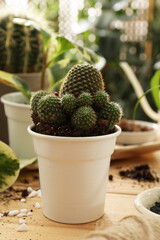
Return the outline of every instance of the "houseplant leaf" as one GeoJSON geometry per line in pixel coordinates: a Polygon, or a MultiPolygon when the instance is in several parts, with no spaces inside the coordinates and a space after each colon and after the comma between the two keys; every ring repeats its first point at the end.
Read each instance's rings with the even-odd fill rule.
{"type": "Polygon", "coordinates": [[[35,158],[23,159],[19,159],[20,163],[20,169],[22,169],[31,164],[35,163],[37,160],[36,156],[35,158]]]}
{"type": "Polygon", "coordinates": [[[28,85],[24,80],[17,76],[13,74],[2,71],[0,71],[0,82],[4,83],[4,84],[14,88],[18,90],[19,91],[21,91],[28,100],[28,102],[31,96],[31,93],[28,85]]]}
{"type": "Polygon", "coordinates": [[[6,144],[1,141],[0,142],[0,192],[4,191],[6,189],[12,185],[16,180],[19,174],[20,168],[20,166],[19,161],[17,157],[11,148],[6,144]]]}
{"type": "Polygon", "coordinates": [[[159,85],[157,86],[156,86],[152,88],[151,88],[144,92],[144,93],[137,101],[134,108],[133,113],[133,120],[135,120],[136,111],[139,105],[141,100],[146,94],[155,90],[156,89],[158,89],[159,91],[160,85],[159,85]]]}
{"type": "Polygon", "coordinates": [[[85,59],[89,62],[93,63],[97,63],[100,60],[99,57],[95,52],[88,48],[84,47],[81,46],[75,43],[74,43],[63,37],[58,36],[56,37],[57,43],[55,47],[54,55],[54,59],[55,58],[61,54],[69,50],[75,48],[73,49],[77,49],[84,58],[85,59]]]}
{"type": "Polygon", "coordinates": [[[159,87],[155,87],[160,85],[160,70],[159,70],[157,71],[156,71],[151,80],[150,84],[152,89],[151,92],[155,103],[157,108],[160,109],[160,94],[159,87]]]}

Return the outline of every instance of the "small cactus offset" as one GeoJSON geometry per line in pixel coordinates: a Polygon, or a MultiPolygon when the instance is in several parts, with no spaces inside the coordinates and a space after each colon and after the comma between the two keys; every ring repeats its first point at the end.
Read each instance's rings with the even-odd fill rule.
{"type": "Polygon", "coordinates": [[[19,73],[36,72],[40,72],[43,67],[43,40],[42,35],[38,28],[35,25],[35,23],[26,19],[18,18],[13,15],[9,15],[0,19],[0,69],[12,73],[19,73]]]}
{"type": "Polygon", "coordinates": [[[85,130],[89,130],[95,125],[96,121],[96,114],[92,108],[90,107],[84,106],[82,107],[81,107],[76,111],[72,117],[72,121],[73,127],[74,125],[76,129],[85,130]]]}
{"type": "Polygon", "coordinates": [[[30,100],[30,102],[31,110],[34,112],[32,113],[37,113],[39,100],[41,99],[41,97],[48,95],[48,93],[44,91],[41,90],[39,91],[34,94],[33,95],[30,100]]]}
{"type": "Polygon", "coordinates": [[[64,111],[65,112],[69,114],[72,114],[74,109],[75,109],[76,105],[76,98],[71,94],[68,94],[64,95],[61,99],[61,104],[62,108],[64,111]]]}
{"type": "Polygon", "coordinates": [[[106,120],[106,124],[108,128],[109,129],[113,129],[116,123],[117,124],[119,122],[122,116],[122,110],[119,104],[114,102],[110,102],[106,104],[107,105],[103,107],[98,114],[98,118],[102,120],[106,120]]]}
{"type": "MultiPolygon", "coordinates": [[[[107,134],[114,131],[115,124],[119,122],[122,116],[122,110],[118,103],[111,102],[108,93],[104,92],[101,75],[97,69],[97,73],[94,66],[87,64],[81,64],[72,68],[71,75],[78,67],[78,73],[73,76],[73,85],[71,83],[69,88],[62,86],[60,93],[50,94],[43,91],[39,91],[32,97],[31,102],[32,118],[35,124],[36,131],[41,133],[53,135],[64,136],[94,136],[107,134]],[[87,87],[86,85],[82,91],[82,88],[77,89],[77,86],[82,86],[86,83],[82,76],[83,74],[79,77],[80,71],[79,72],[80,67],[85,68],[85,79],[87,79],[87,76],[93,76],[88,80],[87,87]],[[94,79],[94,74],[89,73],[93,70],[96,76],[96,82],[94,79]],[[36,122],[33,117],[37,114],[36,122]],[[99,87],[94,87],[96,83],[99,87]],[[88,75],[86,69],[89,71],[88,75]],[[99,75],[99,81],[98,78],[99,75]]],[[[69,76],[70,72],[66,75],[69,76]]]]}
{"type": "Polygon", "coordinates": [[[84,92],[81,94],[80,95],[77,99],[77,106],[81,107],[82,106],[92,106],[92,97],[90,93],[84,92]]]}
{"type": "Polygon", "coordinates": [[[60,103],[60,99],[54,95],[45,95],[47,96],[43,96],[39,101],[38,106],[38,115],[41,121],[44,122],[53,122],[54,124],[55,118],[57,122],[57,120],[56,115],[60,113],[60,107],[61,109],[60,103]]]}
{"type": "Polygon", "coordinates": [[[106,106],[110,99],[109,94],[104,91],[100,91],[96,92],[96,93],[94,97],[94,104],[95,108],[97,108],[98,109],[103,107],[106,106]]]}

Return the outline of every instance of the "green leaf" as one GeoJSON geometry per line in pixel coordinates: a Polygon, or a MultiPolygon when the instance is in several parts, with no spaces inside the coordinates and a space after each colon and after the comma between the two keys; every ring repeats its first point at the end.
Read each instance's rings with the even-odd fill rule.
{"type": "Polygon", "coordinates": [[[29,101],[31,96],[31,92],[28,85],[24,80],[17,76],[13,74],[2,71],[0,71],[0,82],[4,83],[4,84],[14,88],[17,89],[17,90],[22,92],[23,94],[28,100],[29,101]]]}
{"type": "Polygon", "coordinates": [[[49,46],[51,39],[51,34],[44,30],[45,29],[40,28],[40,32],[41,32],[43,38],[44,48],[44,52],[46,52],[49,46]]]}
{"type": "Polygon", "coordinates": [[[54,55],[54,59],[63,53],[69,50],[75,48],[73,49],[77,49],[79,53],[83,56],[84,59],[91,63],[95,63],[99,62],[100,58],[99,57],[95,52],[88,48],[84,47],[81,46],[75,43],[74,43],[63,37],[57,36],[56,39],[57,43],[55,47],[54,55]]]}
{"type": "Polygon", "coordinates": [[[14,159],[10,157],[10,156],[3,153],[0,153],[0,192],[4,191],[7,188],[13,184],[17,178],[19,174],[19,163],[18,159],[14,158],[14,159]]]}
{"type": "Polygon", "coordinates": [[[139,106],[141,99],[148,93],[153,91],[155,91],[153,90],[158,88],[159,90],[160,86],[159,84],[158,86],[156,86],[152,88],[149,89],[145,92],[144,93],[137,101],[134,108],[133,113],[133,120],[135,120],[136,111],[138,106],[139,106]]]}
{"type": "Polygon", "coordinates": [[[155,87],[158,86],[159,86],[160,82],[160,70],[158,70],[158,72],[157,70],[152,78],[150,83],[152,90],[151,92],[155,103],[158,109],[160,109],[160,93],[159,88],[155,87]]]}
{"type": "Polygon", "coordinates": [[[37,158],[32,158],[28,159],[19,159],[20,163],[20,169],[22,169],[29,165],[30,165],[36,162],[37,160],[37,158]]]}
{"type": "Polygon", "coordinates": [[[56,42],[54,52],[54,58],[55,58],[65,52],[69,50],[74,48],[74,46],[72,42],[63,37],[59,36],[56,37],[56,42]]]}

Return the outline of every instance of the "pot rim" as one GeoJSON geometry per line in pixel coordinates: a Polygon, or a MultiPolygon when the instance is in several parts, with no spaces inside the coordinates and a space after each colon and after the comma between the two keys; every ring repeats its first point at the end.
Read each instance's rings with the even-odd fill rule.
{"type": "Polygon", "coordinates": [[[112,133],[104,135],[93,136],[81,137],[73,137],[63,136],[59,136],[47,135],[35,132],[32,130],[34,126],[34,124],[30,124],[32,125],[29,125],[27,129],[29,133],[30,134],[35,137],[37,137],[47,139],[55,139],[61,141],[65,140],[66,141],[67,139],[68,143],[70,141],[75,141],[77,142],[83,139],[83,141],[87,141],[90,140],[94,141],[101,140],[105,138],[108,138],[109,139],[113,137],[117,137],[121,132],[121,128],[117,125],[115,125],[116,131],[112,133]]]}
{"type": "MultiPolygon", "coordinates": [[[[19,107],[26,108],[28,108],[26,109],[30,108],[30,104],[26,103],[27,104],[22,103],[14,102],[14,100],[12,100],[4,99],[8,96],[22,96],[24,95],[20,92],[10,92],[12,93],[7,93],[3,95],[2,95],[0,99],[3,104],[7,104],[7,105],[19,107]]],[[[26,99],[25,96],[24,99],[26,99]]]]}

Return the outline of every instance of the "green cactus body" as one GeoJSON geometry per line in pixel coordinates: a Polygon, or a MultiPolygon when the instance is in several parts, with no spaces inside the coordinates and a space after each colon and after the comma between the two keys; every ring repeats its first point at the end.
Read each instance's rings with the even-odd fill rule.
{"type": "Polygon", "coordinates": [[[74,109],[75,109],[76,105],[76,98],[71,94],[68,94],[64,95],[61,99],[61,104],[62,108],[64,111],[65,112],[68,114],[72,114],[74,109]]]}
{"type": "Polygon", "coordinates": [[[40,32],[33,22],[26,19],[17,18],[12,15],[8,15],[10,16],[5,17],[0,20],[0,70],[2,70],[13,73],[38,72],[42,70],[43,66],[43,41],[42,36],[40,32]]]}
{"type": "Polygon", "coordinates": [[[73,114],[72,119],[72,123],[75,128],[81,130],[89,130],[95,125],[96,121],[96,115],[94,111],[91,107],[83,106],[85,107],[81,107],[73,114]]]}
{"type": "Polygon", "coordinates": [[[102,108],[98,114],[98,118],[104,120],[106,120],[107,125],[108,129],[112,129],[115,125],[117,123],[118,123],[122,116],[122,110],[118,103],[112,102],[108,102],[106,106],[102,108]]]}
{"type": "Polygon", "coordinates": [[[92,97],[90,93],[84,92],[77,98],[77,105],[78,107],[85,106],[91,106],[92,104],[92,97]]]}
{"type": "Polygon", "coordinates": [[[106,106],[109,101],[110,98],[109,97],[108,93],[107,93],[104,91],[98,91],[94,96],[94,107],[98,109],[102,108],[102,107],[106,106]]]}
{"type": "Polygon", "coordinates": [[[56,113],[57,115],[59,114],[61,110],[60,99],[54,95],[45,95],[47,96],[43,96],[39,101],[38,108],[38,115],[41,121],[44,122],[53,122],[54,124],[55,120],[57,123],[57,118],[56,113]]]}
{"type": "Polygon", "coordinates": [[[31,98],[30,102],[31,110],[34,112],[32,113],[37,113],[39,101],[42,97],[47,95],[50,94],[46,92],[41,90],[42,91],[39,91],[34,94],[33,95],[31,98]]]}
{"type": "Polygon", "coordinates": [[[97,91],[105,89],[104,88],[104,82],[101,73],[97,68],[92,65],[88,64],[80,64],[73,66],[69,71],[64,82],[61,87],[60,92],[60,96],[62,96],[67,93],[73,94],[73,95],[77,96],[77,93],[80,94],[83,92],[88,92],[92,94],[90,95],[94,95],[97,91]]]}

